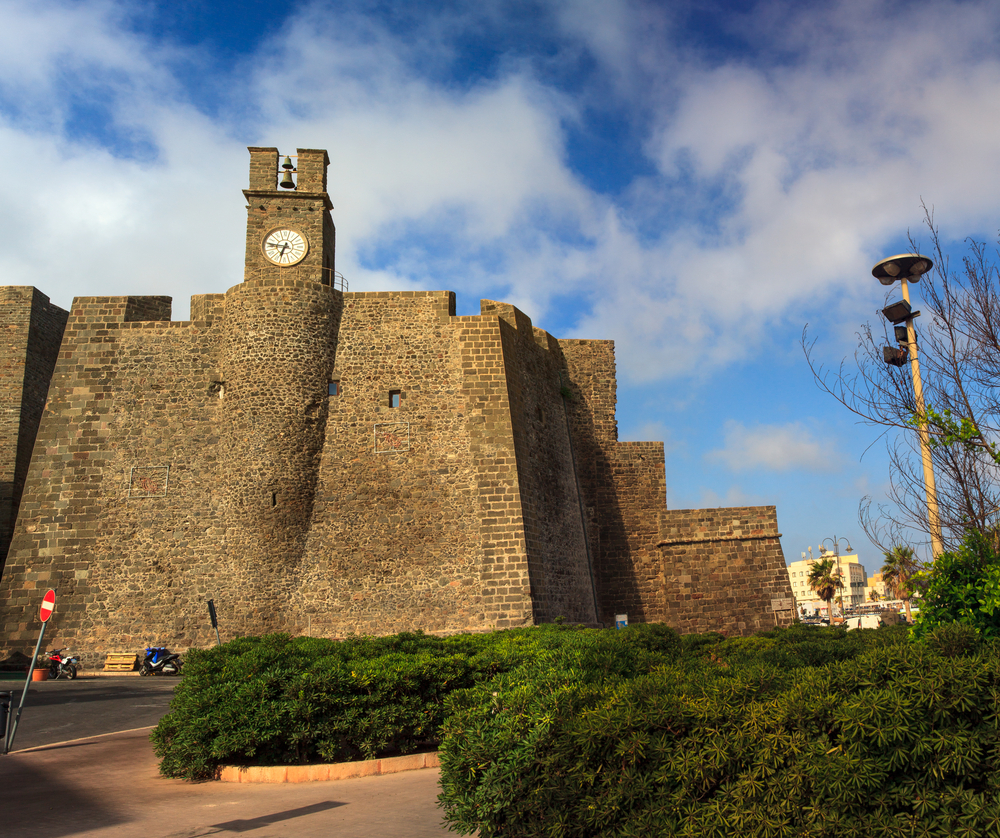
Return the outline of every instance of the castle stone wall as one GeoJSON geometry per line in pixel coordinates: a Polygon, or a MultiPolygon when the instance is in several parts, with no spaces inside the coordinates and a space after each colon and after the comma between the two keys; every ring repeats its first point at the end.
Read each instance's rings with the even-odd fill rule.
{"type": "Polygon", "coordinates": [[[664,620],[664,578],[660,558],[654,546],[658,535],[657,515],[665,509],[664,448],[661,442],[619,442],[608,449],[606,464],[611,491],[606,494],[602,515],[604,539],[600,588],[602,595],[601,620],[611,625],[616,614],[627,613],[631,622],[660,622],[664,620]]]}
{"type": "Polygon", "coordinates": [[[794,617],[791,588],[780,543],[775,506],[660,511],[660,538],[656,545],[661,554],[665,608],[661,614],[652,615],[653,619],[665,621],[684,633],[711,631],[744,635],[791,623],[794,617]],[[774,609],[779,604],[788,608],[774,609]]]}
{"type": "Polygon", "coordinates": [[[227,489],[228,535],[225,549],[252,579],[241,606],[252,614],[251,622],[263,630],[282,628],[289,592],[296,587],[293,578],[303,557],[312,517],[320,463],[326,436],[329,400],[327,389],[334,367],[342,305],[342,293],[320,283],[291,279],[252,279],[230,289],[226,296],[221,359],[221,475],[227,489]]]}
{"type": "Polygon", "coordinates": [[[469,463],[474,477],[482,550],[483,605],[488,625],[498,627],[529,625],[535,621],[531,590],[524,522],[501,331],[503,320],[490,312],[488,303],[482,315],[453,318],[461,354],[463,413],[469,424],[469,463]]]}
{"type": "Polygon", "coordinates": [[[196,618],[221,571],[216,544],[224,518],[217,469],[218,436],[215,416],[220,399],[209,388],[216,376],[218,333],[187,323],[125,320],[132,311],[162,311],[162,300],[119,298],[76,298],[50,388],[48,407],[41,423],[0,594],[4,595],[3,632],[9,647],[21,648],[34,637],[38,597],[48,586],[57,589],[59,603],[50,628],[51,643],[87,650],[128,648],[167,637],[183,645],[207,640],[207,632],[197,633],[196,618]]]}
{"type": "Polygon", "coordinates": [[[21,510],[0,590],[5,651],[26,648],[34,637],[37,601],[46,587],[58,589],[59,605],[50,627],[51,639],[95,659],[107,651],[160,643],[182,647],[213,643],[204,600],[215,599],[225,637],[276,629],[327,636],[420,629],[432,631],[489,630],[564,617],[589,623],[603,621],[625,612],[633,622],[663,620],[687,632],[712,629],[744,633],[769,625],[771,599],[788,592],[773,509],[666,511],[662,444],[615,440],[613,346],[604,341],[557,341],[512,307],[484,300],[482,315],[456,317],[451,292],[341,293],[319,283],[253,279],[221,295],[206,295],[192,306],[195,321],[129,320],[136,315],[170,317],[164,298],[81,298],[74,301],[27,478],[21,510]]]}
{"type": "Polygon", "coordinates": [[[5,327],[0,345],[0,574],[8,551],[36,434],[68,315],[66,311],[50,303],[49,298],[33,287],[0,287],[0,320],[5,327]]]}
{"type": "Polygon", "coordinates": [[[32,648],[43,590],[58,591],[48,641],[74,649],[92,666],[108,651],[137,650],[153,643],[183,648],[214,644],[205,601],[215,600],[223,638],[276,630],[330,637],[418,630],[441,632],[500,629],[556,619],[609,624],[622,612],[633,622],[666,621],[685,631],[714,629],[741,634],[771,625],[776,602],[790,596],[773,508],[666,511],[663,444],[617,441],[614,345],[608,340],[556,340],[512,305],[483,299],[479,315],[456,316],[455,295],[446,291],[345,293],[334,279],[335,232],[326,191],[327,153],[298,148],[296,189],[278,190],[278,150],[250,148],[245,281],[225,292],[193,296],[190,322],[170,322],[170,297],[77,297],[68,316],[33,288],[0,289],[0,540],[19,508],[0,585],[0,655],[32,648]],[[261,242],[276,226],[298,230],[310,248],[300,263],[278,267],[265,258],[261,242]]]}
{"type": "Polygon", "coordinates": [[[556,341],[550,341],[546,333],[533,329],[530,319],[512,306],[502,315],[503,304],[482,302],[501,317],[500,330],[515,451],[531,591],[536,622],[545,622],[560,618],[593,624],[598,620],[586,533],[584,507],[581,501],[564,400],[561,391],[561,355],[556,341]]]}
{"type": "Polygon", "coordinates": [[[587,508],[588,532],[594,562],[600,621],[612,625],[616,614],[626,613],[633,622],[651,621],[663,612],[662,572],[651,546],[657,537],[656,515],[665,508],[666,491],[663,443],[618,442],[616,410],[616,374],[613,342],[594,340],[560,340],[566,364],[569,414],[583,494],[587,508]]]}
{"type": "Polygon", "coordinates": [[[340,394],[330,396],[325,448],[320,467],[312,526],[295,609],[304,629],[323,634],[378,633],[405,630],[457,630],[464,627],[488,628],[499,616],[484,603],[484,572],[478,472],[471,460],[471,434],[462,363],[462,346],[453,323],[454,296],[448,292],[346,293],[334,378],[340,394]],[[399,392],[399,406],[391,407],[391,392],[399,392]]]}

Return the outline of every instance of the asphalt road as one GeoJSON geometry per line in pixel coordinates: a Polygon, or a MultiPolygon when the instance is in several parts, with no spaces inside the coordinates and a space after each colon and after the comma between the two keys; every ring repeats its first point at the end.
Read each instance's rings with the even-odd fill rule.
{"type": "MultiPolygon", "coordinates": [[[[14,751],[115,732],[154,726],[167,711],[178,679],[165,677],[110,676],[56,681],[34,682],[30,684],[13,746],[14,751]]],[[[19,704],[24,682],[2,681],[0,691],[12,691],[12,701],[14,708],[19,704]]]]}
{"type": "MultiPolygon", "coordinates": [[[[160,777],[148,730],[166,712],[177,679],[120,676],[31,683],[12,753],[0,757],[0,837],[11,838],[198,838],[243,834],[264,838],[442,838],[453,834],[444,826],[437,800],[439,770],[433,769],[337,781],[292,784],[192,783],[160,777]]],[[[0,682],[0,690],[14,690],[16,703],[24,683],[0,682]]]]}

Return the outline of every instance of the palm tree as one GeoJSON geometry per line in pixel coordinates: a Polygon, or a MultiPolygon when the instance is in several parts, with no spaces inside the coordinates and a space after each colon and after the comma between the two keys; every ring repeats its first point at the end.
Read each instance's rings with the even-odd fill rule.
{"type": "Polygon", "coordinates": [[[815,560],[809,571],[807,579],[810,588],[816,593],[819,598],[827,603],[829,620],[832,626],[832,601],[838,589],[843,587],[839,572],[832,558],[815,560]]]}
{"type": "Polygon", "coordinates": [[[887,591],[891,592],[893,597],[904,600],[907,621],[912,623],[910,600],[913,594],[911,583],[912,578],[920,569],[920,563],[916,560],[913,548],[906,546],[898,545],[884,553],[885,562],[882,567],[881,572],[887,591]]]}

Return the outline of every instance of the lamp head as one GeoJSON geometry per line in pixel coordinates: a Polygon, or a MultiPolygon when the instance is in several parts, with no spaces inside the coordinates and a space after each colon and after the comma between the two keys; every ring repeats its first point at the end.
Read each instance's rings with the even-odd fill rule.
{"type": "Polygon", "coordinates": [[[904,300],[892,303],[881,311],[887,320],[895,325],[905,320],[911,316],[912,310],[910,304],[904,300]]]}
{"type": "Polygon", "coordinates": [[[931,270],[933,263],[928,257],[913,253],[900,254],[883,259],[872,268],[872,275],[878,279],[884,286],[892,285],[896,279],[905,279],[911,282],[917,282],[923,274],[931,270]]]}

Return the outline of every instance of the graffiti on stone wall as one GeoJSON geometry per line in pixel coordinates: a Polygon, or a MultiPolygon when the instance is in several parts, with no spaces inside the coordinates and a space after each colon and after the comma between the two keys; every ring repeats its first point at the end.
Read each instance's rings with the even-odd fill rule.
{"type": "Polygon", "coordinates": [[[149,466],[145,467],[133,467],[130,473],[129,498],[161,497],[167,494],[169,479],[169,466],[149,466]]]}
{"type": "Polygon", "coordinates": [[[374,450],[376,454],[401,452],[410,450],[409,423],[375,423],[374,428],[374,450]]]}

